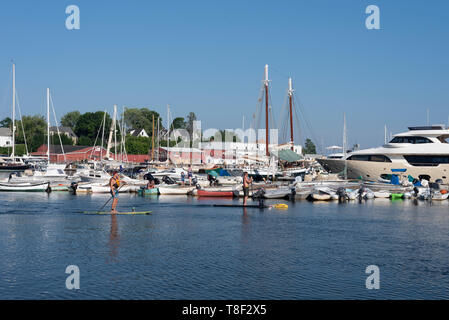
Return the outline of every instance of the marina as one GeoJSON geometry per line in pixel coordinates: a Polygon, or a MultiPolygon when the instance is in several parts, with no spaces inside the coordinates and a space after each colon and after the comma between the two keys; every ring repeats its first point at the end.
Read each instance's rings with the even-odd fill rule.
{"type": "MultiPolygon", "coordinates": [[[[439,0],[433,3],[381,1],[371,4],[354,1],[227,1],[117,2],[81,1],[70,3],[22,0],[1,2],[0,17],[0,121],[0,299],[15,312],[32,299],[43,305],[56,300],[78,300],[71,309],[83,313],[82,300],[110,300],[97,310],[136,313],[135,306],[169,319],[291,318],[326,308],[324,300],[350,300],[351,304],[331,301],[329,311],[342,304],[344,316],[360,300],[449,300],[449,121],[447,85],[448,19],[449,3],[439,0]],[[126,300],[145,300],[126,310],[126,300]]],[[[399,308],[414,313],[413,302],[399,308]]]]}

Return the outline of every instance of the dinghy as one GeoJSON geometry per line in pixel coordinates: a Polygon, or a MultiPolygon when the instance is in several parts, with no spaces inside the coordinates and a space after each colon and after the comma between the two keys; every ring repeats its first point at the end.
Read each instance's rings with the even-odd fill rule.
{"type": "Polygon", "coordinates": [[[139,195],[158,195],[159,193],[159,192],[158,188],[153,188],[149,189],[139,189],[138,192],[139,195]]]}
{"type": "Polygon", "coordinates": [[[32,183],[28,182],[24,182],[22,183],[0,183],[0,191],[19,192],[36,192],[49,191],[51,190],[49,186],[51,184],[48,182],[40,182],[32,183]]]}
{"type": "Polygon", "coordinates": [[[195,189],[195,187],[180,187],[177,185],[173,186],[159,186],[159,194],[164,195],[187,195],[187,194],[195,189]]]}
{"type": "Polygon", "coordinates": [[[379,190],[381,191],[374,191],[374,197],[377,198],[389,198],[391,194],[390,192],[383,190],[379,190]]]}

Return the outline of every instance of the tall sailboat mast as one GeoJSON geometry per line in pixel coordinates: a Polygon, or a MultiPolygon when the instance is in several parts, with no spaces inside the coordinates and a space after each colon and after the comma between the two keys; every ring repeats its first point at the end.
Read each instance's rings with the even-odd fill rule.
{"type": "Polygon", "coordinates": [[[293,92],[294,90],[292,88],[292,80],[290,77],[288,82],[289,86],[288,92],[289,100],[289,107],[290,121],[290,125],[291,143],[291,149],[293,152],[294,146],[293,121],[293,117],[292,113],[293,109],[293,92]]]}
{"type": "Polygon", "coordinates": [[[167,162],[169,162],[169,157],[170,139],[170,127],[169,123],[170,107],[171,106],[167,105],[167,162]]]}
{"type": "Polygon", "coordinates": [[[154,113],[152,116],[152,148],[151,161],[154,161],[154,134],[155,130],[154,125],[155,124],[154,119],[154,113]]]}
{"type": "Polygon", "coordinates": [[[46,92],[47,94],[47,159],[49,165],[50,163],[50,90],[48,87],[46,92]]]}
{"type": "Polygon", "coordinates": [[[16,96],[15,83],[15,65],[13,62],[13,95],[12,102],[13,100],[12,117],[12,150],[11,157],[14,158],[15,154],[15,100],[16,96]]]}
{"type": "Polygon", "coordinates": [[[343,119],[343,140],[342,144],[343,152],[343,158],[345,161],[344,174],[344,178],[346,181],[347,177],[347,165],[346,158],[347,142],[346,123],[346,119],[345,114],[344,112],[343,119]]]}
{"type": "Polygon", "coordinates": [[[268,65],[265,65],[265,78],[264,82],[265,90],[265,112],[266,132],[266,155],[269,156],[269,152],[268,148],[269,144],[269,97],[268,83],[269,85],[268,72],[268,65]]]}
{"type": "Polygon", "coordinates": [[[109,135],[107,149],[105,158],[106,157],[108,160],[110,156],[111,142],[112,144],[112,138],[115,128],[116,110],[116,105],[114,105],[114,111],[113,115],[112,122],[110,129],[109,135]]]}

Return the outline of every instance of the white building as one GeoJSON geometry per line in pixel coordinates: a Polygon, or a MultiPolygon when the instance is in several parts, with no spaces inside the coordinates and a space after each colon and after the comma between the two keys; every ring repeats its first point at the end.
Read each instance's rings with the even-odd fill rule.
{"type": "MultiPolygon", "coordinates": [[[[264,141],[252,142],[253,143],[243,142],[217,142],[214,141],[210,142],[202,142],[199,149],[203,150],[205,162],[211,164],[233,164],[237,165],[242,164],[253,164],[257,161],[263,161],[266,154],[266,145],[264,141]]],[[[291,149],[291,144],[285,144],[281,145],[269,144],[269,148],[270,152],[274,152],[278,150],[287,149],[291,149]]],[[[302,145],[293,145],[293,151],[300,155],[302,152],[302,145]]]]}
{"type": "Polygon", "coordinates": [[[130,131],[130,135],[137,137],[144,137],[149,138],[149,136],[144,129],[142,129],[136,130],[134,129],[130,131]]]}
{"type": "Polygon", "coordinates": [[[0,147],[7,147],[12,146],[12,133],[10,129],[8,128],[0,128],[0,147]]]}

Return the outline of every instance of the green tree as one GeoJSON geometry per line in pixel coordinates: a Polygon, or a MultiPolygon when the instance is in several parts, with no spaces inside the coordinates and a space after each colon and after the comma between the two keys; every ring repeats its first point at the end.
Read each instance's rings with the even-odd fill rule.
{"type": "Polygon", "coordinates": [[[64,145],[73,145],[74,143],[72,139],[65,135],[66,134],[61,133],[60,135],[61,141],[59,138],[58,134],[52,134],[50,139],[50,143],[53,145],[60,145],[62,141],[63,146],[64,145]]]}
{"type": "Polygon", "coordinates": [[[194,112],[189,112],[188,117],[187,115],[186,125],[186,129],[189,133],[191,137],[192,136],[193,128],[193,122],[198,119],[197,118],[194,112]]]}
{"type": "Polygon", "coordinates": [[[150,110],[147,108],[128,108],[125,110],[124,117],[125,125],[131,129],[143,129],[151,136],[153,128],[153,115],[154,117],[155,133],[157,129],[157,124],[158,118],[160,122],[158,127],[163,130],[162,120],[157,112],[150,110]]]}
{"type": "Polygon", "coordinates": [[[315,144],[313,143],[311,139],[307,138],[305,142],[305,145],[303,149],[303,154],[317,154],[315,144]]]}
{"type": "MultiPolygon", "coordinates": [[[[129,135],[126,138],[125,144],[126,152],[129,154],[148,154],[149,151],[151,147],[151,140],[150,138],[142,137],[136,137],[129,135]]],[[[120,150],[120,146],[117,146],[117,150],[120,150]]]]}
{"type": "Polygon", "coordinates": [[[93,143],[89,137],[85,136],[81,136],[78,138],[78,142],[77,144],[81,146],[92,146],[93,144],[93,143]]]}
{"type": "Polygon", "coordinates": [[[79,111],[71,111],[73,112],[66,113],[61,119],[61,125],[64,126],[72,128],[72,129],[76,127],[76,124],[81,115],[79,111]]]}
{"type": "Polygon", "coordinates": [[[35,115],[33,116],[23,116],[21,120],[16,120],[16,144],[24,144],[26,139],[27,144],[29,152],[33,152],[37,150],[41,145],[47,143],[46,141],[47,123],[44,117],[40,115],[35,115]],[[25,136],[24,138],[23,132],[25,132],[25,136]]]}
{"type": "Polygon", "coordinates": [[[0,121],[0,127],[9,128],[11,128],[11,124],[12,122],[11,118],[7,117],[6,118],[0,121]]]}
{"type": "Polygon", "coordinates": [[[171,129],[185,129],[186,125],[184,118],[180,117],[178,117],[174,119],[171,125],[171,129]]]}
{"type": "MultiPolygon", "coordinates": [[[[104,116],[104,111],[98,111],[96,112],[88,112],[81,115],[78,120],[74,129],[75,134],[79,137],[78,145],[91,145],[95,140],[97,136],[101,138],[102,130],[103,130],[101,126],[104,116]],[[87,138],[89,139],[80,139],[83,137],[87,138]]],[[[112,120],[108,114],[106,114],[106,118],[105,135],[109,132],[112,120]]]]}

